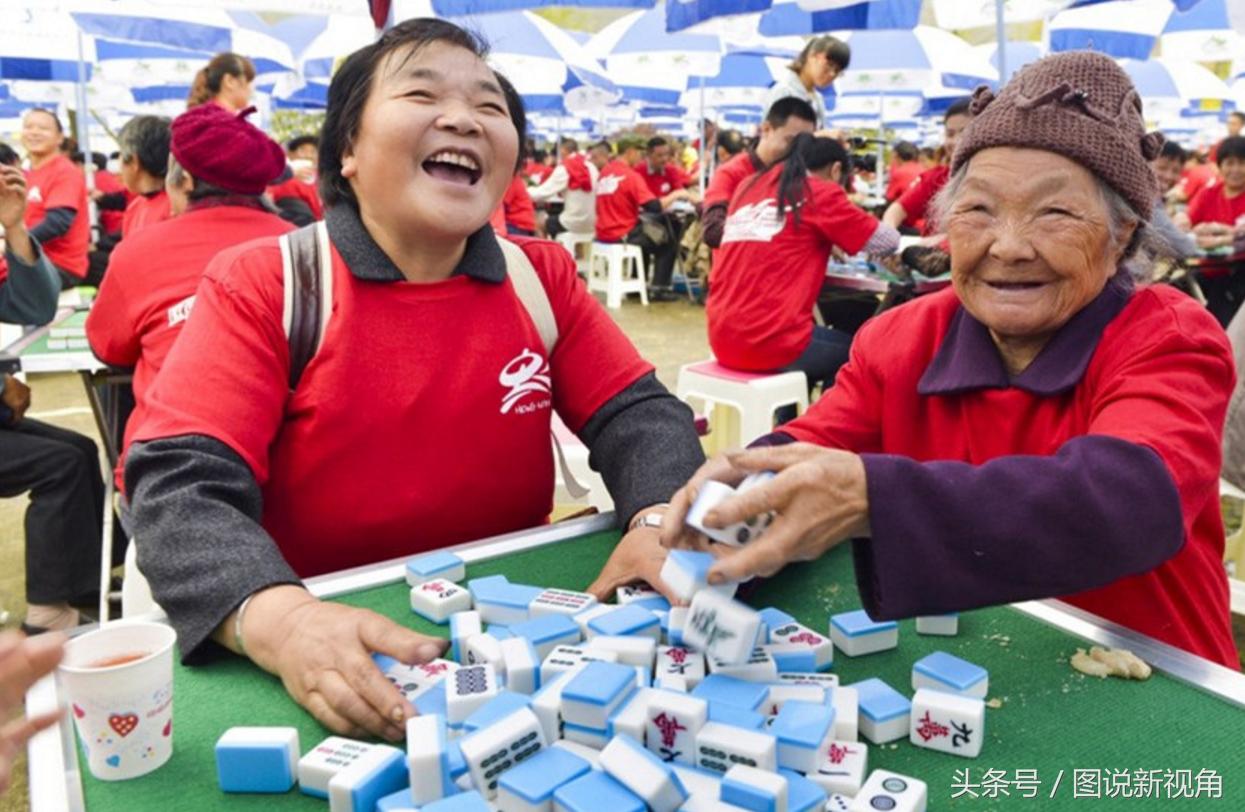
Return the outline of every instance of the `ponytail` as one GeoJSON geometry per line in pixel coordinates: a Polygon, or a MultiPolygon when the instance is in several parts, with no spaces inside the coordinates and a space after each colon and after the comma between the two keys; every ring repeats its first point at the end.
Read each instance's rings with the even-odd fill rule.
{"type": "Polygon", "coordinates": [[[800,210],[808,190],[808,173],[839,163],[843,166],[845,175],[850,172],[851,163],[850,156],[841,142],[830,138],[818,137],[808,133],[801,133],[794,140],[791,151],[784,161],[778,182],[777,197],[778,217],[782,217],[788,211],[792,211],[795,227],[799,226],[800,210]]]}
{"type": "Polygon", "coordinates": [[[249,58],[230,52],[222,52],[214,56],[205,67],[197,72],[187,99],[187,107],[191,108],[209,102],[219,94],[225,77],[232,76],[249,82],[254,80],[257,73],[254,64],[249,58]]]}

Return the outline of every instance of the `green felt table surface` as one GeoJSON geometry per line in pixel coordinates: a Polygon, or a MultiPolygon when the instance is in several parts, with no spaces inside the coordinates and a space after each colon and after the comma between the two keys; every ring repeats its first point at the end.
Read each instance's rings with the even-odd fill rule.
{"type": "MultiPolygon", "coordinates": [[[[984,748],[979,759],[970,760],[917,748],[905,741],[869,748],[869,765],[917,777],[929,783],[930,809],[980,810],[1007,809],[1071,810],[1200,809],[1245,811],[1245,711],[1158,673],[1145,683],[1088,677],[1072,670],[1067,660],[1083,642],[1006,606],[962,614],[957,638],[917,636],[912,620],[901,622],[898,649],[852,660],[837,651],[833,668],[845,685],[877,675],[910,697],[912,662],[933,651],[946,650],[989,669],[991,696],[1003,704],[987,710],[984,748]],[[1223,798],[1166,800],[1165,775],[1169,770],[1174,781],[1203,770],[1218,771],[1223,798]],[[1157,770],[1157,797],[1106,797],[1108,783],[1123,770],[1132,773],[1157,770]],[[1073,796],[1073,771],[1102,778],[1100,799],[1073,796]],[[1033,775],[1036,771],[1037,798],[1024,798],[1029,789],[1012,782],[1033,775]],[[986,787],[1002,785],[1010,794],[991,797],[986,787]],[[953,798],[965,785],[972,791],[953,798]]],[[[217,789],[213,745],[227,728],[238,725],[288,725],[298,728],[304,754],[329,733],[288,698],[279,681],[237,657],[194,668],[176,667],[174,703],[174,753],[168,764],[149,776],[118,783],[99,782],[83,771],[84,790],[90,812],[107,811],[249,809],[327,809],[327,802],[294,791],[282,796],[226,795],[217,789]]],[[[849,551],[844,545],[814,564],[794,566],[759,588],[749,599],[756,607],[778,606],[819,632],[827,633],[829,614],[860,608],[849,551]]],[[[605,560],[617,534],[598,533],[469,566],[468,577],[503,573],[513,582],[574,589],[586,587],[605,560]]],[[[364,590],[342,598],[344,602],[381,612],[417,630],[444,636],[447,632],[410,613],[405,583],[364,590]]]]}
{"type": "MultiPolygon", "coordinates": [[[[81,347],[54,349],[49,348],[48,343],[50,336],[50,330],[22,350],[22,355],[62,354],[90,352],[81,347]]],[[[84,328],[89,312],[84,310],[80,310],[72,313],[63,319],[50,325],[56,328],[84,328]]]]}

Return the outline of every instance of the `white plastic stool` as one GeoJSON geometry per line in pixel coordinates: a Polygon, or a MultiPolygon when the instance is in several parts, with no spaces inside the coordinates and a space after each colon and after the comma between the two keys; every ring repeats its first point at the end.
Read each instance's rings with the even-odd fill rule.
{"type": "Polygon", "coordinates": [[[647,306],[648,302],[642,250],[638,246],[622,243],[610,243],[594,242],[592,246],[588,279],[589,292],[597,291],[606,292],[606,306],[614,310],[620,308],[624,296],[629,293],[638,293],[643,304],[647,306]]]}
{"type": "Polygon", "coordinates": [[[704,410],[713,409],[713,430],[710,435],[715,451],[741,447],[773,430],[775,412],[782,407],[796,406],[800,413],[808,409],[808,388],[804,372],[753,373],[730,369],[711,359],[681,366],[677,384],[677,395],[682,400],[696,399],[702,401],[704,410]],[[718,405],[733,406],[738,418],[730,422],[720,419],[718,405]]]}
{"type": "Polygon", "coordinates": [[[595,507],[602,513],[613,510],[613,502],[601,476],[589,467],[589,450],[575,434],[570,431],[555,413],[551,425],[553,436],[559,444],[571,474],[578,483],[588,489],[587,496],[576,498],[570,494],[564,481],[560,467],[555,465],[555,504],[561,505],[572,504],[586,504],[595,507]]]}
{"type": "Polygon", "coordinates": [[[575,233],[566,231],[559,233],[555,239],[558,243],[564,247],[576,262],[576,267],[580,273],[587,274],[591,261],[594,235],[590,233],[575,233]]]}
{"type": "Polygon", "coordinates": [[[154,600],[147,579],[138,569],[137,560],[136,544],[132,539],[126,551],[122,587],[121,618],[129,618],[154,612],[161,614],[162,610],[154,600]]]}

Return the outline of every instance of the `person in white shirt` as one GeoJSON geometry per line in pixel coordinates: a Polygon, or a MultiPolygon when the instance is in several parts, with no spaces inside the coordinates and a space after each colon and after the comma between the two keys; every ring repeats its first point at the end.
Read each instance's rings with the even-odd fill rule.
{"type": "Polygon", "coordinates": [[[765,112],[779,99],[790,96],[802,99],[812,105],[817,116],[817,129],[824,129],[826,116],[825,102],[821,91],[830,86],[840,73],[849,67],[851,52],[848,44],[830,35],[823,35],[809,40],[800,54],[782,73],[781,77],[769,89],[763,105],[765,112]]]}
{"type": "Polygon", "coordinates": [[[541,184],[528,190],[533,201],[539,203],[561,196],[565,206],[559,214],[549,216],[546,222],[546,231],[550,239],[565,231],[580,234],[593,234],[595,226],[595,191],[598,175],[598,168],[579,153],[577,142],[571,138],[563,138],[559,143],[559,162],[550,176],[541,184]]]}

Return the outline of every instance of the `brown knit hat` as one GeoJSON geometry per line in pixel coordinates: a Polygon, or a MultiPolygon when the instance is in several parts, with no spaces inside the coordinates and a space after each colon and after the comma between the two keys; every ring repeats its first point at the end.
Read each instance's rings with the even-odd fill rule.
{"type": "Polygon", "coordinates": [[[1080,163],[1118,192],[1143,221],[1148,221],[1159,190],[1149,162],[1158,156],[1165,138],[1158,132],[1146,133],[1140,99],[1127,74],[1110,57],[1091,51],[1070,51],[1047,56],[1021,69],[996,97],[986,86],[976,89],[971,106],[973,118],[962,135],[950,167],[953,174],[977,152],[990,147],[1009,146],[1048,150],[1080,163]]]}

